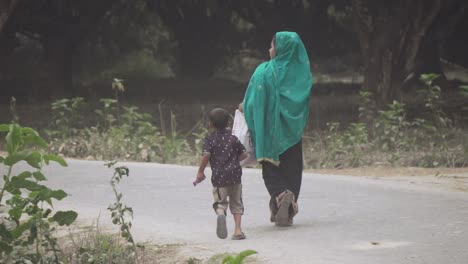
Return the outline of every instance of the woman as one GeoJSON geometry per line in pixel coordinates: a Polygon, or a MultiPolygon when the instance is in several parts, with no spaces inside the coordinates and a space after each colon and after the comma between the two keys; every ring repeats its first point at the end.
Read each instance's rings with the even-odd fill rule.
{"type": "Polygon", "coordinates": [[[309,114],[309,98],[312,85],[312,78],[308,56],[304,46],[298,34],[294,32],[277,32],[271,43],[270,54],[271,60],[260,64],[255,71],[250,81],[243,101],[239,108],[244,112],[245,118],[251,134],[257,160],[262,164],[262,172],[265,185],[271,197],[270,204],[271,216],[270,220],[280,226],[287,226],[292,225],[294,216],[298,213],[297,200],[299,195],[302,179],[303,160],[302,153],[302,136],[309,114]]]}

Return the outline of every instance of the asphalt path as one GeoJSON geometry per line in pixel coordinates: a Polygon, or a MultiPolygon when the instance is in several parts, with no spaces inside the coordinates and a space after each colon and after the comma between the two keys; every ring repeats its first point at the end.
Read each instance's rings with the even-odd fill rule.
{"type": "MultiPolygon", "coordinates": [[[[276,227],[269,222],[268,196],[259,169],[244,169],[243,182],[243,198],[245,209],[242,226],[248,239],[240,241],[217,239],[215,232],[216,217],[212,209],[212,187],[209,179],[194,188],[192,184],[198,168],[193,167],[144,163],[120,163],[130,168],[130,177],[121,182],[118,189],[124,194],[123,202],[134,209],[133,232],[139,241],[151,241],[158,244],[171,243],[181,243],[187,247],[185,254],[197,257],[207,257],[216,253],[241,251],[247,249],[259,251],[258,258],[259,263],[275,263],[364,264],[368,263],[393,264],[468,264],[468,193],[422,187],[406,182],[390,182],[361,177],[311,174],[304,173],[298,213],[293,227],[276,227]]],[[[112,171],[104,166],[104,162],[92,161],[68,160],[70,167],[51,166],[45,169],[51,187],[64,189],[70,196],[57,205],[57,209],[72,209],[79,212],[81,221],[97,219],[104,225],[109,224],[109,213],[105,208],[114,201],[109,182],[112,171]]],[[[231,235],[233,228],[233,219],[228,217],[228,227],[231,235]]]]}

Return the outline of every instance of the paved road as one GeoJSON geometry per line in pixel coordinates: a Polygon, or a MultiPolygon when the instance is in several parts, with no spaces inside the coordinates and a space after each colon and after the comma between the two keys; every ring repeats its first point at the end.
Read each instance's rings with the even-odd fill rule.
{"type": "MultiPolygon", "coordinates": [[[[468,264],[468,193],[433,190],[404,183],[382,181],[358,177],[305,174],[299,203],[300,212],[296,219],[296,225],[289,228],[278,228],[269,223],[268,198],[259,170],[244,170],[244,200],[246,211],[243,220],[244,229],[248,239],[243,241],[221,240],[215,236],[215,217],[211,207],[211,185],[208,180],[195,188],[191,184],[197,168],[180,166],[137,163],[125,163],[130,169],[131,177],[121,182],[125,202],[135,211],[134,232],[139,240],[151,240],[157,243],[188,243],[192,249],[190,254],[207,256],[222,252],[237,252],[247,249],[256,249],[259,253],[259,259],[265,263],[374,264],[442,264],[468,264]]],[[[103,162],[71,161],[68,168],[52,167],[46,170],[52,186],[62,188],[71,194],[60,206],[79,210],[81,218],[96,218],[101,211],[101,223],[107,214],[106,208],[113,199],[108,182],[111,171],[103,166],[103,162]]],[[[232,218],[228,218],[230,229],[233,224],[232,218]]]]}

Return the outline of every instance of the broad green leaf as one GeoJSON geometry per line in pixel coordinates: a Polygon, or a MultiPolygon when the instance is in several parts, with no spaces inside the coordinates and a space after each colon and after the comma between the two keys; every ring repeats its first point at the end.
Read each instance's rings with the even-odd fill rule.
{"type": "Polygon", "coordinates": [[[43,173],[41,171],[37,171],[33,173],[34,178],[38,181],[44,181],[48,179],[43,175],[43,173]]]}
{"type": "Polygon", "coordinates": [[[49,164],[50,161],[54,161],[61,165],[61,166],[66,167],[68,166],[67,162],[61,157],[56,155],[48,154],[46,155],[43,156],[43,157],[46,164],[49,164]]]}
{"type": "Polygon", "coordinates": [[[42,154],[36,151],[34,151],[27,156],[26,161],[29,165],[37,169],[39,169],[41,168],[42,158],[42,154]]]}
{"type": "Polygon", "coordinates": [[[68,196],[68,194],[62,190],[53,190],[55,191],[51,191],[51,195],[50,197],[55,199],[57,200],[61,200],[68,196]]]}
{"type": "Polygon", "coordinates": [[[19,221],[23,212],[22,208],[21,207],[18,207],[14,208],[10,210],[9,209],[9,214],[14,220],[19,221]]]}
{"type": "Polygon", "coordinates": [[[227,256],[223,259],[222,263],[225,264],[229,264],[233,262],[234,260],[235,259],[231,256],[227,256]]]}
{"type": "Polygon", "coordinates": [[[39,190],[40,191],[31,192],[29,196],[30,198],[35,200],[38,201],[43,201],[47,202],[51,207],[52,205],[51,196],[51,192],[52,192],[49,188],[45,187],[39,190]]]}
{"type": "Polygon", "coordinates": [[[72,211],[59,211],[51,218],[49,218],[50,221],[54,221],[58,223],[60,226],[67,225],[67,226],[73,223],[76,219],[78,215],[76,212],[72,211]]]}
{"type": "Polygon", "coordinates": [[[28,171],[25,171],[16,176],[12,177],[12,180],[17,179],[24,180],[32,176],[32,173],[28,171]]]}
{"type": "Polygon", "coordinates": [[[30,154],[30,152],[28,151],[20,151],[18,152],[12,153],[5,158],[4,163],[4,164],[8,166],[12,166],[21,161],[24,161],[30,154]]]}
{"type": "Polygon", "coordinates": [[[24,137],[24,141],[26,144],[37,145],[41,147],[46,148],[48,147],[48,145],[45,140],[41,138],[41,137],[37,135],[34,135],[30,134],[32,135],[27,135],[24,137]]]}
{"type": "Polygon", "coordinates": [[[19,146],[21,146],[23,142],[22,140],[22,136],[20,127],[17,125],[10,125],[9,130],[9,132],[6,137],[7,146],[7,150],[9,154],[11,154],[16,151],[18,150],[19,146]]]}
{"type": "Polygon", "coordinates": [[[21,224],[16,228],[12,231],[11,232],[13,239],[17,239],[27,230],[31,227],[32,223],[33,220],[31,218],[29,221],[21,224]]]}
{"type": "Polygon", "coordinates": [[[0,124],[0,132],[9,132],[10,130],[10,125],[8,124],[0,124]]]}
{"type": "Polygon", "coordinates": [[[39,185],[39,184],[33,181],[28,180],[19,178],[12,178],[12,180],[9,185],[10,188],[19,189],[26,189],[32,191],[39,191],[43,189],[44,187],[43,185],[39,185]]]}
{"type": "Polygon", "coordinates": [[[40,191],[33,191],[29,193],[28,197],[31,199],[36,199],[37,197],[40,193],[40,191]]]}
{"type": "Polygon", "coordinates": [[[0,163],[3,163],[4,161],[4,157],[0,156],[0,163]]]}
{"type": "Polygon", "coordinates": [[[50,206],[53,206],[51,198],[52,199],[61,200],[68,196],[69,195],[62,190],[52,190],[44,186],[40,191],[31,192],[29,195],[29,198],[34,199],[39,201],[43,201],[47,202],[50,206]]]}

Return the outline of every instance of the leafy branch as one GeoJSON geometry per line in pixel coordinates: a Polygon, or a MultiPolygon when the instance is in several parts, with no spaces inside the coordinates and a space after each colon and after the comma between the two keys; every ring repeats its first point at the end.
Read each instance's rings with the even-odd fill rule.
{"type": "Polygon", "coordinates": [[[127,218],[133,218],[133,209],[125,205],[121,202],[123,194],[118,192],[117,186],[125,175],[127,178],[129,175],[129,169],[124,166],[115,167],[116,161],[112,161],[105,164],[108,168],[114,168],[114,172],[111,178],[110,182],[116,201],[107,208],[111,212],[112,222],[115,225],[120,225],[120,232],[122,237],[128,241],[131,245],[135,254],[137,253],[137,249],[136,244],[130,230],[132,226],[131,221],[127,218]]]}
{"type": "Polygon", "coordinates": [[[8,208],[8,215],[3,216],[4,220],[0,224],[0,260],[9,263],[43,263],[51,261],[58,261],[57,253],[61,251],[53,234],[56,224],[61,226],[73,224],[78,215],[75,211],[58,211],[52,215],[53,200],[59,201],[68,196],[63,190],[54,190],[41,183],[48,180],[42,171],[43,166],[53,161],[62,166],[67,166],[66,161],[60,157],[44,153],[39,150],[47,147],[46,143],[34,129],[14,124],[0,124],[0,133],[7,133],[6,140],[7,157],[0,157],[0,162],[7,167],[7,172],[3,177],[3,181],[0,187],[0,207],[8,208]],[[23,171],[16,175],[13,168],[20,162],[28,163],[32,170],[23,171]]]}

